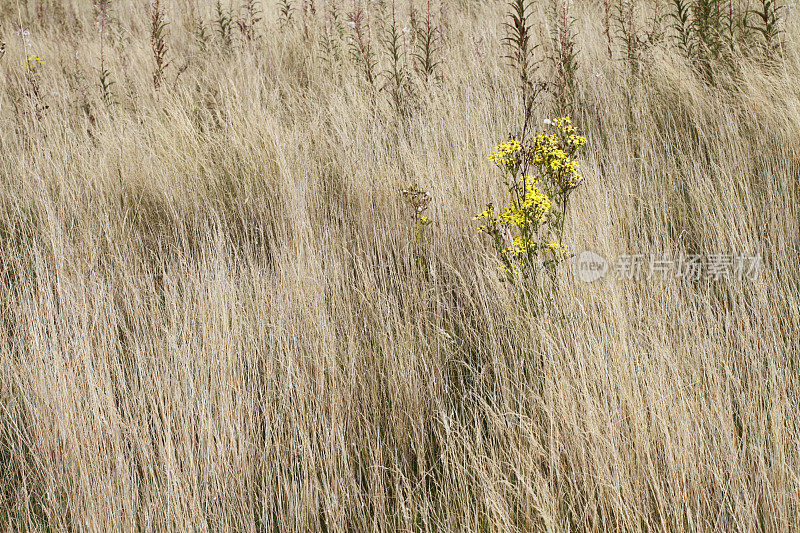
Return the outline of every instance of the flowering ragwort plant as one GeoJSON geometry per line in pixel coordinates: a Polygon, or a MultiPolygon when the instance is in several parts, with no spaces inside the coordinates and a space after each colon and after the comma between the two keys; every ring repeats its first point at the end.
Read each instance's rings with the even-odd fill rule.
{"type": "Polygon", "coordinates": [[[578,134],[569,117],[544,121],[548,131],[536,135],[530,143],[513,139],[500,143],[488,157],[502,172],[510,201],[506,207],[497,210],[491,202],[485,210],[473,218],[482,222],[479,231],[488,235],[501,260],[501,268],[509,278],[533,276],[540,267],[552,269],[569,256],[569,248],[562,242],[568,200],[571,193],[583,181],[575,154],[586,142],[586,138],[578,134]]]}

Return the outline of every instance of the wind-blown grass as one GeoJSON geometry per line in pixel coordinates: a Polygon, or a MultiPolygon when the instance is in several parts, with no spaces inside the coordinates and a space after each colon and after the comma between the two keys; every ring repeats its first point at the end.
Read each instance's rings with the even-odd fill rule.
{"type": "MultiPolygon", "coordinates": [[[[707,85],[669,43],[651,47],[635,75],[609,53],[600,3],[573,6],[579,53],[572,120],[586,137],[580,193],[571,197],[567,228],[571,250],[592,249],[609,258],[628,253],[760,253],[764,265],[758,281],[604,280],[585,285],[567,267],[559,270],[554,300],[534,314],[497,275],[496,262],[470,219],[489,199],[504,197],[486,153],[510,133],[519,82],[501,57],[503,10],[493,3],[451,2],[442,10],[449,25],[438,49],[441,75],[426,84],[413,111],[399,117],[387,95],[364,81],[364,67],[347,62],[333,72],[317,44],[326,10],[319,3],[307,29],[279,22],[278,6],[263,2],[263,19],[248,38],[195,38],[197,21],[212,29],[213,5],[190,17],[182,1],[164,1],[171,58],[186,70],[166,69],[159,91],[153,87],[153,52],[145,4],[114,2],[103,38],[103,67],[113,73],[115,105],[105,106],[97,83],[101,42],[89,4],[22,1],[0,7],[0,180],[0,528],[11,530],[548,530],[789,530],[800,527],[800,418],[797,340],[800,333],[799,210],[800,87],[796,17],[786,12],[783,58],[777,65],[743,57],[707,85]],[[423,269],[409,229],[408,209],[396,192],[410,182],[431,193],[423,269]],[[32,54],[43,60],[33,75],[23,64],[32,54]]],[[[550,38],[542,8],[532,18],[538,43],[550,38]]],[[[545,97],[534,111],[539,122],[552,114],[545,97]]]]}

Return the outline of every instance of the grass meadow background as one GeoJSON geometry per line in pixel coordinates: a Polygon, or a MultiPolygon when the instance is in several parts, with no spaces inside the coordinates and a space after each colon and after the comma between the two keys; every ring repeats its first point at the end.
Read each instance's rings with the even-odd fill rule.
{"type": "MultiPolygon", "coordinates": [[[[338,6],[342,29],[338,60],[321,46],[333,4],[294,4],[291,23],[282,20],[280,4],[265,0],[249,40],[235,22],[242,6],[233,4],[230,44],[220,32],[213,2],[163,0],[167,67],[157,89],[148,3],[112,0],[104,25],[88,0],[4,0],[0,10],[0,211],[0,528],[5,530],[388,531],[788,531],[800,528],[800,343],[800,82],[797,14],[792,4],[783,9],[779,59],[742,54],[707,83],[675,48],[666,15],[664,38],[645,50],[639,63],[626,62],[614,26],[610,58],[602,2],[584,1],[572,5],[578,59],[572,120],[589,141],[580,156],[585,181],[571,198],[566,240],[573,252],[590,249],[610,258],[624,254],[739,253],[762,256],[757,281],[656,279],[580,281],[568,265],[558,270],[556,288],[526,306],[518,287],[499,280],[496,259],[471,218],[504,190],[486,155],[518,125],[518,83],[500,45],[507,8],[501,1],[446,0],[431,7],[439,38],[437,78],[424,83],[413,73],[407,113],[398,114],[379,74],[372,87],[349,52],[351,0],[338,6]],[[415,182],[432,196],[422,269],[409,210],[396,190],[415,182]],[[101,70],[113,81],[104,103],[101,70]]],[[[534,4],[531,19],[541,79],[554,79],[548,4],[534,4]]],[[[379,73],[391,67],[381,37],[381,6],[362,0],[379,73]]],[[[534,109],[535,128],[556,115],[552,96],[543,93],[534,109]]],[[[656,4],[640,0],[634,14],[644,32],[656,4]]],[[[409,26],[407,0],[396,0],[398,26],[409,26]]]]}

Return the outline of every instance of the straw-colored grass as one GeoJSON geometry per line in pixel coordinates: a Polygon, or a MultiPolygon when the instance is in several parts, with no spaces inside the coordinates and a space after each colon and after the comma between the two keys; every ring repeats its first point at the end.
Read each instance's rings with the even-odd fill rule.
{"type": "MultiPolygon", "coordinates": [[[[639,78],[632,78],[618,59],[608,59],[601,4],[575,5],[578,57],[576,124],[589,140],[581,159],[585,182],[571,197],[566,239],[574,252],[589,248],[611,259],[627,253],[759,253],[764,267],[757,281],[656,279],[580,281],[569,267],[559,270],[557,292],[532,311],[498,275],[494,256],[470,218],[503,190],[486,155],[513,127],[519,100],[499,45],[505,8],[497,2],[447,2],[447,43],[441,75],[401,120],[386,92],[372,93],[345,52],[338,67],[320,58],[319,23],[303,20],[302,5],[294,2],[294,26],[280,29],[278,4],[268,3],[248,45],[235,27],[230,48],[214,33],[212,5],[195,5],[211,39],[202,47],[193,37],[189,1],[165,0],[168,63],[160,90],[153,88],[154,61],[146,3],[114,1],[103,53],[116,103],[107,108],[100,92],[100,42],[89,1],[5,0],[0,5],[0,39],[6,42],[0,73],[0,528],[9,530],[564,531],[568,530],[787,531],[800,527],[800,260],[800,80],[795,12],[787,11],[783,60],[772,68],[755,59],[737,59],[737,79],[711,87],[698,79],[666,41],[650,51],[639,78]],[[413,182],[431,193],[428,263],[421,269],[407,206],[396,190],[413,182]],[[34,74],[41,96],[34,96],[23,62],[32,53],[44,60],[34,74]],[[19,23],[30,32],[28,51],[17,29],[19,23]]],[[[539,41],[548,35],[543,8],[533,20],[539,41]]],[[[548,97],[535,110],[537,124],[553,114],[548,97]]]]}

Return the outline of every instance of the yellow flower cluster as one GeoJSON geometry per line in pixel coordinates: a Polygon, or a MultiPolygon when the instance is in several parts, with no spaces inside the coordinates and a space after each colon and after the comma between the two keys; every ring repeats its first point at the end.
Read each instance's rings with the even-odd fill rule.
{"type": "MultiPolygon", "coordinates": [[[[527,240],[520,236],[513,237],[512,245],[503,249],[501,253],[511,256],[519,257],[525,255],[530,248],[536,248],[536,242],[532,240],[527,240]]],[[[517,261],[522,261],[521,259],[517,259],[517,261]]]]}
{"type": "Polygon", "coordinates": [[[525,194],[521,197],[514,200],[499,214],[499,218],[505,223],[510,226],[518,226],[537,225],[545,222],[547,214],[551,207],[551,201],[549,197],[538,188],[536,184],[537,180],[533,176],[527,175],[524,178],[524,186],[525,194]]]}
{"type": "Polygon", "coordinates": [[[33,70],[39,64],[45,63],[42,59],[37,56],[29,56],[25,61],[23,65],[29,69],[33,70]]]}
{"type": "Polygon", "coordinates": [[[576,134],[576,129],[571,123],[570,117],[564,117],[555,120],[554,123],[559,130],[562,137],[566,145],[570,146],[579,147],[586,144],[586,138],[576,134]]]}
{"type": "Polygon", "coordinates": [[[505,172],[504,180],[510,196],[510,203],[499,211],[491,204],[473,219],[483,221],[478,231],[489,234],[502,262],[501,268],[512,278],[523,271],[519,269],[524,266],[526,273],[539,265],[550,267],[570,257],[569,249],[562,242],[567,201],[570,194],[583,180],[575,154],[587,142],[586,138],[578,134],[569,117],[544,121],[549,129],[526,142],[511,140],[500,143],[487,158],[505,172]],[[557,234],[558,240],[550,239],[557,234]]]}
{"type": "Polygon", "coordinates": [[[488,160],[501,167],[514,168],[517,164],[519,162],[523,146],[519,141],[513,140],[503,142],[496,146],[494,151],[488,156],[488,160]]]}
{"type": "Polygon", "coordinates": [[[531,226],[535,227],[545,222],[551,207],[551,199],[538,188],[536,178],[527,174],[524,178],[524,195],[518,197],[497,214],[492,203],[488,205],[487,209],[475,216],[472,220],[486,220],[488,223],[479,227],[479,232],[487,232],[501,225],[512,227],[527,228],[531,226]]]}
{"type": "Polygon", "coordinates": [[[497,220],[495,217],[495,210],[493,204],[490,203],[484,211],[473,217],[473,220],[486,220],[488,224],[481,225],[478,229],[478,233],[486,232],[490,231],[492,227],[496,224],[497,220]]]}
{"type": "Polygon", "coordinates": [[[569,249],[565,244],[560,244],[554,240],[552,240],[547,243],[546,248],[547,251],[553,253],[554,257],[559,260],[567,258],[569,255],[569,249]]]}
{"type": "MultiPolygon", "coordinates": [[[[532,164],[540,166],[543,172],[548,174],[556,185],[563,190],[569,190],[578,186],[583,178],[579,173],[579,163],[570,154],[578,147],[586,143],[585,137],[574,134],[574,127],[569,124],[561,128],[563,135],[542,133],[535,136],[533,145],[529,150],[529,156],[532,164]],[[572,132],[567,134],[566,131],[572,132]]],[[[557,119],[557,125],[559,120],[566,119],[557,119]]]]}

